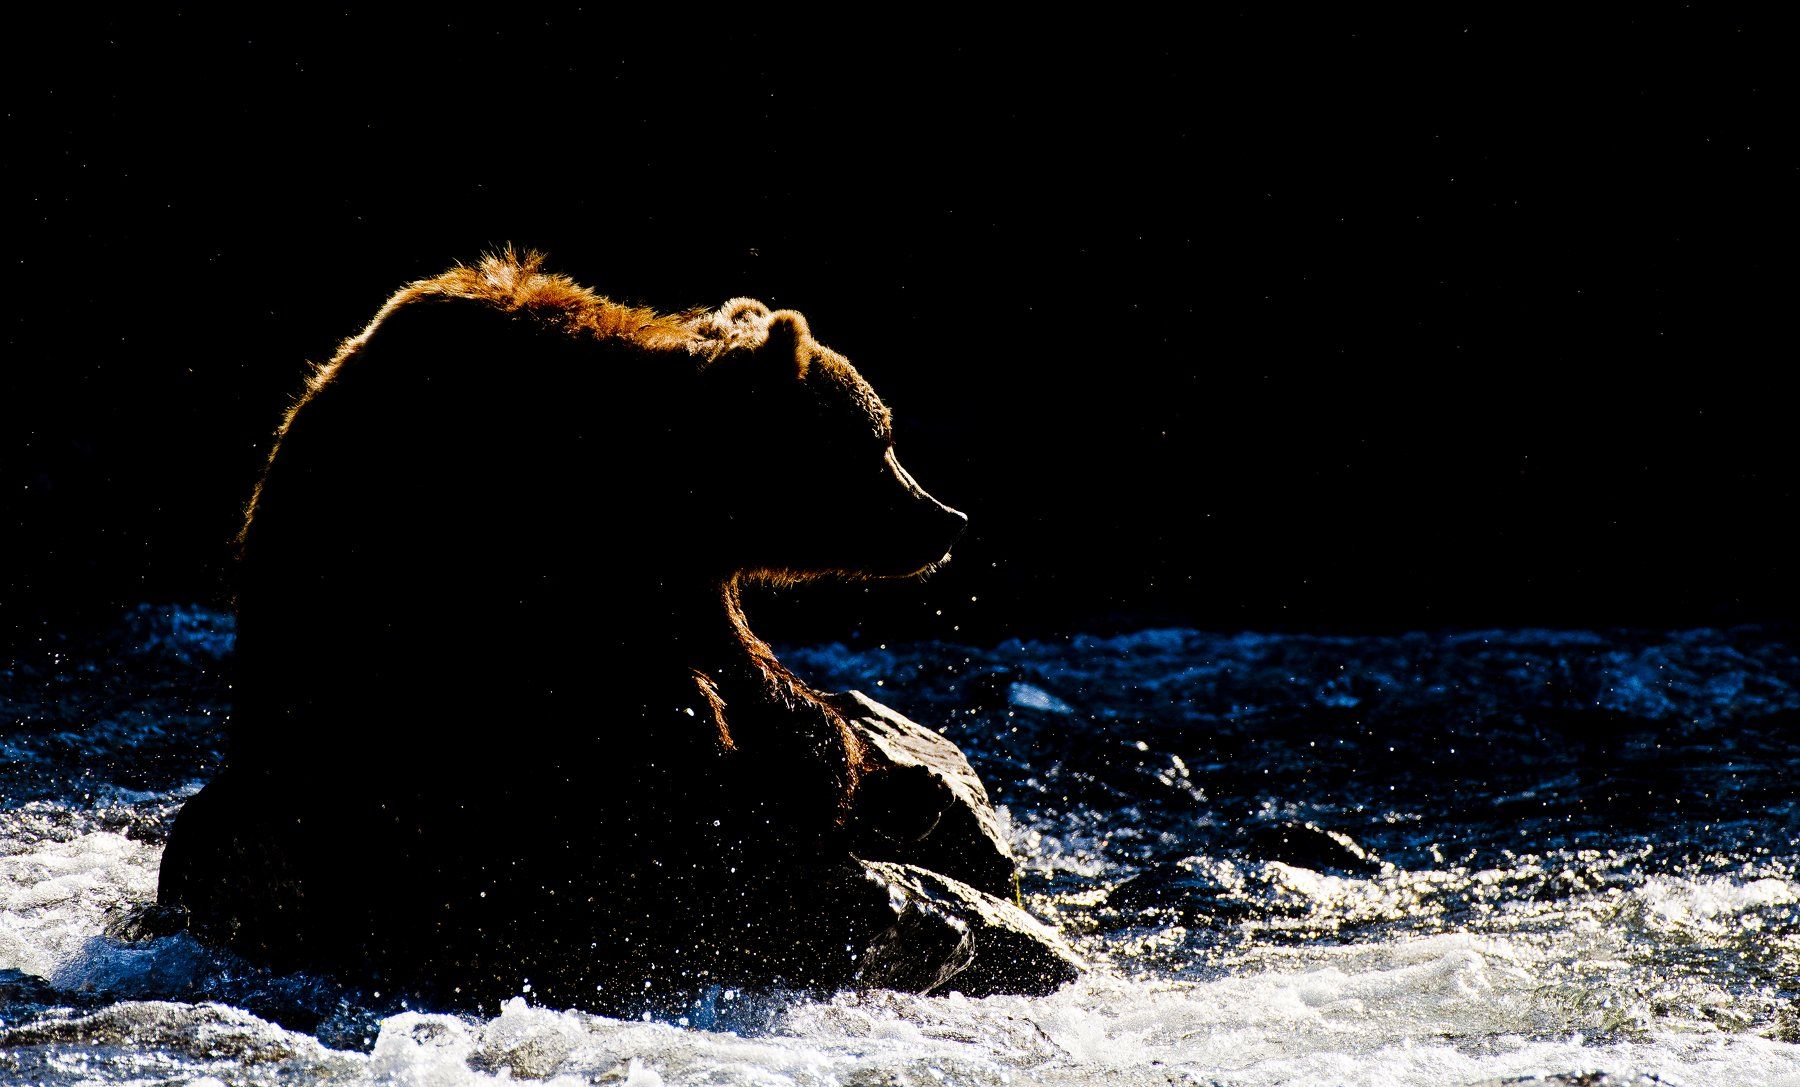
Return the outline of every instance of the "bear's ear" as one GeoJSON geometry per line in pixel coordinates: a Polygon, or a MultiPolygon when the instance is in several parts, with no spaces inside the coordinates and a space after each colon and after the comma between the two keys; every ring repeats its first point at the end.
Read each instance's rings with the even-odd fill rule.
{"type": "Polygon", "coordinates": [[[728,301],[719,309],[719,314],[727,324],[745,324],[752,323],[768,316],[770,311],[767,305],[755,299],[746,297],[738,297],[728,301]]]}
{"type": "Polygon", "coordinates": [[[791,344],[797,348],[802,341],[810,337],[810,328],[804,316],[795,310],[784,309],[771,312],[768,319],[768,342],[771,347],[781,343],[791,344]]]}
{"type": "Polygon", "coordinates": [[[780,361],[785,367],[791,367],[796,376],[804,376],[807,366],[806,341],[810,339],[810,330],[805,318],[798,312],[784,309],[775,311],[769,315],[767,326],[767,338],[758,351],[761,357],[780,361]]]}

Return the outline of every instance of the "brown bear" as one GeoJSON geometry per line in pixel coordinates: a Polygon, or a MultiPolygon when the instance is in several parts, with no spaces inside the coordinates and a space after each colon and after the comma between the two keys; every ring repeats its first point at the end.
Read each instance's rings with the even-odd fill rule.
{"type": "Polygon", "coordinates": [[[326,969],[430,1000],[474,1005],[530,987],[541,999],[613,1010],[659,992],[681,1000],[708,984],[936,988],[961,971],[980,989],[1043,987],[1068,977],[1073,956],[1005,901],[1013,869],[979,783],[950,744],[857,695],[822,695],[795,678],[748,628],[739,597],[745,583],[917,575],[944,561],[966,518],[925,493],[894,457],[889,411],[846,359],[817,342],[801,314],[738,298],[718,309],[662,314],[608,300],[510,250],[403,288],[315,374],[285,420],[242,527],[234,716],[228,765],[179,815],[163,863],[160,900],[185,911],[194,934],[277,968],[326,969]],[[967,969],[990,944],[985,981],[967,969]],[[1020,958],[1017,941],[1049,950],[1020,958]]]}

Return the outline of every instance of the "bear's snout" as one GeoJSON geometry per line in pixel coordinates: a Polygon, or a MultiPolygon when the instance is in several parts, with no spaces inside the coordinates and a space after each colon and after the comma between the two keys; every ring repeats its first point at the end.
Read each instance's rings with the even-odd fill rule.
{"type": "Polygon", "coordinates": [[[960,511],[941,503],[928,493],[920,490],[893,538],[898,550],[896,565],[905,577],[928,570],[948,560],[951,549],[967,529],[968,517],[960,511]]]}
{"type": "Polygon", "coordinates": [[[937,508],[943,527],[943,531],[946,542],[943,550],[947,553],[954,544],[961,539],[968,526],[968,516],[956,509],[932,499],[937,508]]]}

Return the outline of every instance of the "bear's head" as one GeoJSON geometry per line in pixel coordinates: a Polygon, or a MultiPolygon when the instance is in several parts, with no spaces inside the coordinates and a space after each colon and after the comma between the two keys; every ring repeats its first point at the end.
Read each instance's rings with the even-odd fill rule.
{"type": "Polygon", "coordinates": [[[736,299],[706,318],[714,333],[729,344],[704,370],[701,380],[701,432],[690,437],[709,463],[688,475],[718,555],[730,556],[735,573],[780,582],[824,576],[903,577],[923,574],[943,563],[968,522],[966,516],[926,493],[895,457],[890,411],[847,359],[814,340],[804,316],[790,310],[772,311],[751,299],[736,299]]]}

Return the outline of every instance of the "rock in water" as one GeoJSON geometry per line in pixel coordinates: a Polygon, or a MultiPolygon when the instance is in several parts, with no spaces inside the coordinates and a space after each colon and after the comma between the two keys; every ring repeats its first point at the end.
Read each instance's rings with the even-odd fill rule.
{"type": "Polygon", "coordinates": [[[986,789],[957,745],[856,690],[823,696],[863,740],[871,766],[855,804],[856,852],[866,860],[893,861],[941,873],[994,897],[1011,898],[1015,892],[1015,863],[986,789]]]}
{"type": "MultiPolygon", "coordinates": [[[[961,968],[949,971],[933,985],[920,989],[925,992],[955,990],[973,998],[1003,993],[1043,995],[1080,976],[1086,965],[1056,932],[1011,902],[996,897],[953,878],[915,866],[884,862],[863,862],[866,870],[889,888],[892,906],[900,920],[872,945],[871,955],[888,956],[902,963],[923,963],[933,958],[931,946],[905,946],[911,931],[922,930],[941,940],[942,926],[925,927],[908,918],[940,916],[954,919],[966,932],[970,955],[961,968]]],[[[907,989],[913,985],[890,985],[884,976],[864,975],[864,983],[907,989]]],[[[948,956],[941,959],[948,968],[948,956]]]]}
{"type": "Polygon", "coordinates": [[[925,992],[955,990],[970,996],[1048,992],[1080,975],[1085,964],[1055,931],[1014,904],[1016,864],[986,790],[961,750],[952,742],[860,692],[850,691],[824,697],[863,739],[870,765],[854,811],[855,847],[867,875],[886,886],[894,918],[866,950],[856,981],[863,985],[925,992]]]}
{"type": "Polygon", "coordinates": [[[1246,879],[1234,864],[1202,856],[1192,856],[1178,860],[1157,864],[1112,888],[1108,894],[1107,905],[1124,913],[1123,923],[1138,923],[1138,913],[1148,911],[1175,911],[1186,920],[1206,922],[1242,918],[1253,913],[1256,902],[1247,894],[1246,879]]]}
{"type": "Polygon", "coordinates": [[[892,913],[892,923],[872,939],[859,957],[854,983],[859,986],[925,993],[936,991],[971,964],[976,952],[968,923],[942,908],[927,895],[913,891],[914,882],[866,863],[862,875],[885,892],[887,909],[892,913]]]}
{"type": "Polygon", "coordinates": [[[1373,876],[1382,872],[1383,860],[1345,834],[1308,822],[1284,822],[1256,827],[1243,832],[1242,848],[1250,856],[1261,861],[1276,861],[1317,871],[1336,872],[1357,876],[1373,876]]]}

